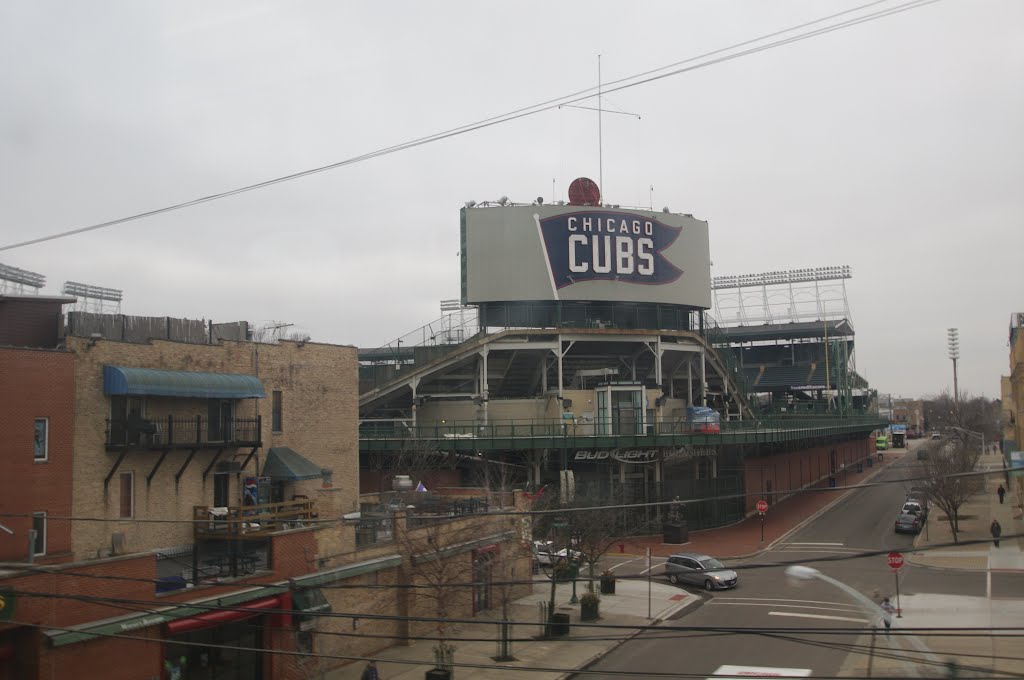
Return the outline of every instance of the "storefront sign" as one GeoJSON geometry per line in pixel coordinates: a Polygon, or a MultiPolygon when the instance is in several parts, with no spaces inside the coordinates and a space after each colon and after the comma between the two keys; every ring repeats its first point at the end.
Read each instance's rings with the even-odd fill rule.
{"type": "Polygon", "coordinates": [[[580,461],[606,461],[613,460],[619,462],[638,464],[652,463],[661,460],[683,460],[699,458],[713,458],[718,456],[718,448],[711,446],[682,446],[662,449],[623,449],[619,448],[604,450],[577,450],[573,460],[580,461]]]}

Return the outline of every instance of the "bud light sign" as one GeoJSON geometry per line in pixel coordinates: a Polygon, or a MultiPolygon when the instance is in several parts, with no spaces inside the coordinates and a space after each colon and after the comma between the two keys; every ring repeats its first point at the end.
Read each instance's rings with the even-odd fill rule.
{"type": "Polygon", "coordinates": [[[586,211],[559,214],[543,219],[535,213],[534,218],[542,237],[554,285],[559,289],[583,281],[606,280],[641,284],[660,285],[676,281],[684,272],[664,258],[663,251],[675,242],[682,229],[664,224],[651,216],[630,213],[599,211],[586,211]]]}

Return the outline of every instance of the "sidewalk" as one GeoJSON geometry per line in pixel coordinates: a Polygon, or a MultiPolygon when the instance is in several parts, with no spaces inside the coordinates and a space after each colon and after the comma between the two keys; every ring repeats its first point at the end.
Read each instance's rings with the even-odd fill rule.
{"type": "MultiPolygon", "coordinates": [[[[708,554],[721,559],[732,559],[756,555],[808,522],[852,490],[819,487],[807,490],[778,502],[769,507],[764,520],[764,542],[761,541],[761,520],[756,514],[730,526],[689,532],[689,542],[683,545],[664,544],[660,535],[634,538],[622,541],[623,549],[619,553],[615,547],[608,555],[642,556],[649,546],[653,555],[665,557],[680,551],[708,554]]],[[[854,467],[840,472],[837,481],[839,486],[850,487],[863,484],[907,454],[910,450],[888,450],[881,462],[874,459],[871,468],[866,465],[859,474],[854,467]]]]}
{"type": "MultiPolygon", "coordinates": [[[[499,662],[492,659],[497,653],[497,618],[494,613],[478,615],[479,622],[458,626],[452,634],[452,638],[476,638],[480,641],[456,642],[456,663],[478,665],[483,668],[456,668],[456,676],[464,678],[499,678],[503,680],[554,680],[569,675],[557,669],[578,669],[591,663],[637,633],[636,626],[652,625],[699,601],[700,597],[664,583],[651,582],[649,604],[647,581],[618,580],[615,595],[601,595],[599,624],[626,627],[596,629],[573,626],[568,638],[540,639],[539,603],[548,600],[550,583],[547,579],[535,582],[534,594],[516,601],[511,608],[511,619],[520,623],[512,625],[512,651],[515,661],[499,662]],[[554,670],[536,671],[527,668],[545,668],[554,670]],[[653,619],[647,619],[649,606],[653,619]],[[521,671],[507,670],[522,667],[521,671]]],[[[393,646],[377,654],[380,675],[387,680],[422,680],[427,670],[433,668],[433,641],[419,641],[410,646],[393,646]]],[[[557,589],[556,611],[569,614],[572,624],[579,624],[579,605],[570,605],[571,587],[561,583],[557,589]]],[[[328,680],[358,680],[364,667],[362,663],[354,663],[323,675],[328,680]]],[[[577,592],[583,589],[582,579],[577,592]]]]}
{"type": "MultiPolygon", "coordinates": [[[[1008,493],[1003,504],[999,503],[996,490],[1000,483],[1009,487],[1003,474],[986,475],[984,490],[970,498],[960,509],[958,541],[968,545],[950,546],[953,542],[952,532],[945,514],[932,503],[925,530],[914,541],[915,552],[909,558],[912,563],[935,568],[942,568],[1024,572],[1024,540],[1020,538],[1003,538],[999,549],[993,545],[989,529],[993,517],[1001,524],[1003,536],[1020,535],[1024,530],[1024,521],[1021,517],[1021,510],[1010,505],[1014,498],[1008,493]],[[948,547],[929,548],[944,545],[948,547]]],[[[986,453],[979,460],[979,469],[1002,471],[1002,454],[986,453]]]]}

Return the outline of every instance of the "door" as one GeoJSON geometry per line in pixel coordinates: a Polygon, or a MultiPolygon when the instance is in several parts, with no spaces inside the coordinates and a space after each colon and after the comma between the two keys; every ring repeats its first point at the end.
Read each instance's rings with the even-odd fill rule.
{"type": "Polygon", "coordinates": [[[219,441],[233,441],[233,401],[224,399],[209,399],[208,404],[208,441],[214,442],[219,441]]]}
{"type": "Polygon", "coordinates": [[[119,445],[134,444],[139,443],[140,430],[139,425],[144,419],[144,402],[142,397],[121,395],[113,395],[111,399],[110,426],[110,443],[119,445]]]}
{"type": "Polygon", "coordinates": [[[214,498],[213,505],[216,507],[225,507],[230,505],[229,498],[230,478],[230,474],[225,472],[219,472],[214,474],[214,498]]]}

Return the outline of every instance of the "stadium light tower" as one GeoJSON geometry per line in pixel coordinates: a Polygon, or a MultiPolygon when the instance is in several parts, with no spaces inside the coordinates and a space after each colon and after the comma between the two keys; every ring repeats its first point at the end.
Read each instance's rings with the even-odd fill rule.
{"type": "Polygon", "coordinates": [[[948,353],[949,357],[952,361],[953,365],[954,395],[954,403],[957,414],[959,414],[959,398],[957,372],[957,362],[959,358],[959,340],[957,328],[947,328],[948,353]]]}

